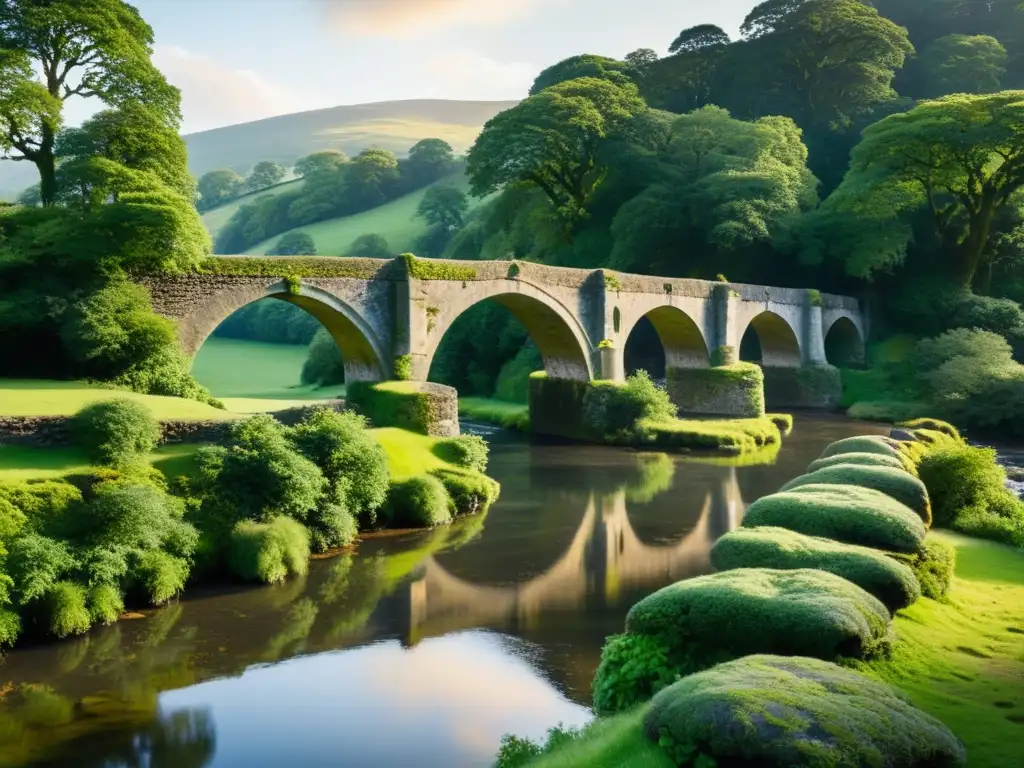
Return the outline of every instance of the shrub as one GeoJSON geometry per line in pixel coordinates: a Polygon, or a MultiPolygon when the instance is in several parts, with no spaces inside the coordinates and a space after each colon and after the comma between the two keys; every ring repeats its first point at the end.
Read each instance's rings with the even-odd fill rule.
{"type": "Polygon", "coordinates": [[[282,581],[290,575],[302,575],[307,572],[310,551],[309,534],[300,523],[285,517],[278,517],[268,523],[240,522],[232,532],[228,556],[228,561],[233,572],[244,579],[272,584],[282,581]]]}
{"type": "Polygon", "coordinates": [[[456,516],[471,515],[486,511],[499,496],[500,486],[496,481],[484,475],[470,472],[445,469],[435,469],[430,471],[430,475],[440,480],[449,496],[452,514],[456,516]]]}
{"type": "MultiPolygon", "coordinates": [[[[27,519],[24,513],[5,497],[0,495],[0,542],[12,539],[20,533],[27,523],[27,519]]],[[[0,487],[0,494],[4,492],[0,487]]]]}
{"type": "Polygon", "coordinates": [[[161,605],[182,592],[190,572],[190,565],[187,560],[173,556],[161,550],[150,550],[136,553],[129,571],[129,589],[153,605],[161,605]]]}
{"type": "Polygon", "coordinates": [[[956,548],[947,543],[930,537],[925,540],[921,553],[913,554],[887,553],[888,556],[905,564],[912,569],[920,585],[922,596],[937,600],[944,598],[951,586],[955,572],[956,548]]]}
{"type": "Polygon", "coordinates": [[[860,587],[880,600],[891,613],[913,604],[921,595],[921,588],[910,566],[896,562],[875,549],[844,544],[828,539],[808,536],[785,529],[764,527],[749,529],[741,528],[727,534],[718,540],[711,551],[711,564],[719,571],[747,568],[766,568],[779,570],[816,569],[835,574],[860,587]]]}
{"type": "Polygon", "coordinates": [[[401,482],[393,483],[391,487],[386,505],[386,517],[389,527],[402,528],[433,527],[449,523],[451,519],[448,494],[441,481],[430,475],[420,475],[401,482]]]}
{"type": "Polygon", "coordinates": [[[782,487],[782,492],[809,485],[831,485],[858,486],[882,492],[912,509],[922,520],[926,527],[930,526],[932,515],[927,489],[921,481],[900,469],[854,465],[837,465],[818,470],[794,479],[782,487]]]}
{"type": "Polygon", "coordinates": [[[345,380],[344,362],[337,344],[332,336],[326,329],[321,327],[316,332],[307,349],[307,355],[302,367],[300,375],[300,380],[303,385],[313,385],[321,387],[342,384],[345,380]]]}
{"type": "Polygon", "coordinates": [[[140,393],[154,395],[180,397],[206,403],[218,408],[223,408],[223,404],[211,396],[209,392],[192,378],[190,373],[191,361],[174,345],[159,350],[141,362],[130,367],[118,376],[111,380],[113,384],[140,393]]]}
{"type": "Polygon", "coordinates": [[[342,503],[323,503],[306,518],[306,525],[309,531],[311,547],[313,551],[321,553],[330,549],[349,546],[357,537],[359,528],[356,520],[342,503]]]}
{"type": "Polygon", "coordinates": [[[920,475],[932,496],[936,526],[947,527],[967,534],[1024,547],[1024,504],[1006,486],[1006,471],[998,464],[995,450],[964,445],[930,452],[922,458],[919,468],[920,475]]]}
{"type": "Polygon", "coordinates": [[[124,604],[120,591],[115,587],[109,584],[101,584],[91,588],[88,593],[86,603],[92,623],[110,624],[116,621],[124,610],[124,604]]]}
{"type": "Polygon", "coordinates": [[[21,620],[19,615],[11,610],[0,608],[0,649],[13,646],[21,632],[21,620]]]}
{"type": "Polygon", "coordinates": [[[744,527],[782,527],[807,535],[827,538],[846,543],[898,552],[916,553],[920,551],[926,532],[923,522],[912,510],[881,492],[857,486],[827,485],[809,485],[757,499],[748,509],[743,522],[744,527]]]}
{"type": "Polygon", "coordinates": [[[502,736],[501,744],[493,768],[522,768],[531,764],[536,758],[551,754],[565,745],[583,738],[587,729],[564,728],[560,723],[556,727],[548,729],[546,740],[541,743],[536,743],[530,740],[510,735],[502,736]]]}
{"type": "Polygon", "coordinates": [[[154,450],[161,436],[160,426],[145,406],[125,397],[91,404],[80,410],[72,419],[70,426],[76,443],[86,451],[91,461],[97,464],[119,467],[130,465],[154,450]]]}
{"type": "Polygon", "coordinates": [[[368,430],[366,418],[350,412],[340,413],[331,409],[323,408],[316,410],[289,433],[290,440],[303,455],[318,467],[335,493],[342,492],[349,512],[364,526],[371,526],[375,521],[377,511],[386,500],[389,483],[389,473],[386,452],[368,430]]]}
{"type": "Polygon", "coordinates": [[[489,449],[488,443],[480,436],[467,434],[441,440],[436,445],[436,450],[442,458],[458,466],[475,470],[482,473],[487,470],[489,449]]]}
{"type": "Polygon", "coordinates": [[[641,370],[629,377],[624,385],[607,382],[594,382],[587,390],[584,402],[584,420],[588,427],[610,442],[628,441],[640,421],[660,422],[675,419],[676,409],[666,391],[657,387],[646,372],[641,370]]]}
{"type": "Polygon", "coordinates": [[[626,617],[626,632],[658,638],[672,654],[680,653],[681,673],[689,673],[727,660],[752,653],[773,653],[831,659],[844,657],[869,658],[887,650],[890,640],[890,614],[881,602],[856,585],[836,575],[813,569],[782,570],[738,569],[678,582],[655,592],[634,605],[626,617]]]}
{"type": "Polygon", "coordinates": [[[45,625],[50,634],[59,639],[88,631],[93,620],[86,605],[86,593],[83,587],[70,581],[60,581],[53,584],[47,592],[41,608],[45,625]]]}
{"type": "Polygon", "coordinates": [[[848,465],[886,467],[894,469],[905,470],[904,462],[895,457],[878,453],[843,453],[814,461],[808,466],[807,471],[812,474],[818,470],[838,465],[848,465]]]}
{"type": "Polygon", "coordinates": [[[0,540],[12,538],[23,526],[27,525],[28,530],[44,534],[54,526],[59,525],[68,511],[82,502],[82,493],[74,485],[60,481],[47,481],[43,482],[19,483],[0,485],[0,540]],[[5,501],[9,508],[5,507],[5,501]]]}
{"type": "Polygon", "coordinates": [[[638,704],[649,700],[655,693],[676,681],[679,677],[678,662],[670,660],[671,652],[661,640],[646,635],[624,634],[609,637],[602,651],[601,659],[593,681],[593,704],[595,713],[601,716],[611,715],[629,709],[638,704]]]}
{"type": "Polygon", "coordinates": [[[918,418],[896,424],[897,427],[910,430],[925,430],[934,431],[942,433],[956,441],[961,442],[962,438],[958,430],[952,425],[947,422],[932,418],[918,418]]]}
{"type": "Polygon", "coordinates": [[[75,569],[77,562],[64,543],[36,534],[26,534],[9,543],[6,561],[6,570],[13,582],[15,600],[23,605],[43,597],[58,580],[75,569]]]}
{"type": "Polygon", "coordinates": [[[644,720],[647,737],[660,743],[678,766],[805,766],[809,768],[832,768],[836,766],[899,766],[903,768],[949,768],[966,764],[966,750],[960,741],[939,721],[909,704],[899,693],[885,684],[839,666],[814,659],[759,655],[749,656],[683,679],[656,695],[644,720]]]}

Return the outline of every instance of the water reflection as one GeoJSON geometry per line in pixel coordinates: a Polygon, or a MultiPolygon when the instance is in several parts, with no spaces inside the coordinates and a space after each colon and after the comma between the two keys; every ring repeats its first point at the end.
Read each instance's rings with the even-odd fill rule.
{"type": "Polygon", "coordinates": [[[655,587],[707,571],[710,544],[740,523],[750,487],[767,494],[803,469],[824,443],[858,430],[839,421],[837,426],[802,429],[811,442],[789,441],[773,468],[731,467],[600,448],[495,444],[491,472],[503,484],[502,498],[489,514],[425,533],[363,541],[355,554],[314,563],[308,576],[274,588],[213,591],[73,641],[11,653],[0,671],[0,765],[45,765],[487,765],[504,731],[540,735],[553,722],[581,723],[587,720],[590,682],[605,636],[620,630],[628,606],[655,587]]]}

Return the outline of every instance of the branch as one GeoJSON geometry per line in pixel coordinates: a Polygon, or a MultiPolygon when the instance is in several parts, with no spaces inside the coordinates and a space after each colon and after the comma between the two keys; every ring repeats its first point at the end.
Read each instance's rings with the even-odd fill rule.
{"type": "Polygon", "coordinates": [[[86,98],[94,97],[99,95],[97,91],[88,88],[83,83],[74,89],[64,86],[65,90],[62,100],[65,100],[76,95],[86,98]]]}

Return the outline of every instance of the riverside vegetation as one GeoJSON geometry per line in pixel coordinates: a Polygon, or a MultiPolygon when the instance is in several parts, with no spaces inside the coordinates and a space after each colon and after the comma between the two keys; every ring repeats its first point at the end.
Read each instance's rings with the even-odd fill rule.
{"type": "Polygon", "coordinates": [[[932,419],[904,425],[906,441],[873,436],[842,440],[829,446],[804,476],[750,506],[741,528],[720,538],[711,551],[714,574],[673,584],[636,603],[627,615],[625,633],[608,638],[593,685],[596,720],[584,729],[553,728],[541,744],[507,735],[498,754],[497,766],[697,766],[742,764],[827,766],[872,763],[911,766],[994,765],[1013,762],[1016,721],[1005,714],[1019,696],[1010,694],[1011,681],[995,685],[1011,697],[992,706],[988,684],[966,685],[978,675],[969,662],[996,653],[1009,665],[1019,665],[1020,642],[1013,624],[996,629],[982,620],[989,603],[976,592],[997,593],[984,579],[1005,580],[1024,592],[1024,504],[1005,487],[1006,478],[992,451],[969,446],[950,425],[932,419]],[[956,642],[977,643],[991,636],[993,651],[952,658],[942,636],[956,631],[956,642]],[[991,544],[928,531],[935,525],[1006,543],[991,544]],[[981,550],[1000,570],[978,567],[981,550]],[[952,686],[962,689],[952,700],[939,692],[952,686]],[[969,564],[956,566],[956,553],[967,553],[969,564]],[[956,696],[966,696],[969,706],[953,706],[956,696]]]}

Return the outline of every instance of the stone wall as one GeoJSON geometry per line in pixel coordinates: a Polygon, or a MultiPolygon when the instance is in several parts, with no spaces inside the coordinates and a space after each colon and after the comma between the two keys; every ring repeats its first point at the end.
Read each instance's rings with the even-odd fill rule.
{"type": "Polygon", "coordinates": [[[530,428],[534,434],[584,441],[591,441],[600,439],[587,425],[584,416],[584,406],[587,393],[593,385],[588,382],[552,378],[542,373],[535,373],[530,377],[529,388],[530,428]]]}
{"type": "Polygon", "coordinates": [[[672,401],[679,409],[681,417],[687,415],[719,416],[735,418],[753,418],[765,415],[765,384],[761,367],[746,363],[737,363],[718,367],[702,369],[683,368],[666,370],[666,389],[672,401]]]}
{"type": "Polygon", "coordinates": [[[375,427],[396,427],[436,437],[451,437],[460,434],[457,391],[453,388],[433,383],[403,382],[388,382],[377,384],[366,382],[357,382],[347,386],[347,402],[350,407],[367,417],[375,427]]]}

